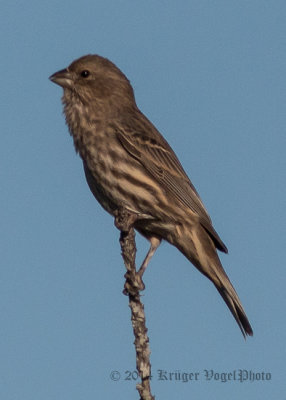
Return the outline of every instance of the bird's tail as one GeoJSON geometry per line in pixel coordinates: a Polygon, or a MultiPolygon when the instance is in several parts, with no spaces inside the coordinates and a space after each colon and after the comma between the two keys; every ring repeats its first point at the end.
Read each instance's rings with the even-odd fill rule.
{"type": "Polygon", "coordinates": [[[253,331],[237,294],[222,266],[216,251],[214,243],[204,228],[200,226],[190,228],[180,226],[180,228],[176,230],[176,238],[170,241],[193,263],[198,270],[211,280],[229,308],[237,323],[244,337],[247,335],[253,336],[253,331]]]}
{"type": "Polygon", "coordinates": [[[247,335],[252,336],[253,332],[251,326],[243,308],[236,292],[231,284],[229,280],[229,284],[232,289],[223,285],[219,286],[215,285],[218,291],[224,300],[230,310],[236,321],[244,337],[247,335]]]}

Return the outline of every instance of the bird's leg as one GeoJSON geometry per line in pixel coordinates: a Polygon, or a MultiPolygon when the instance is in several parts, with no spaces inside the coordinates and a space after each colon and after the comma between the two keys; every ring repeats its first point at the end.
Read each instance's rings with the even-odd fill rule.
{"type": "Polygon", "coordinates": [[[148,238],[150,242],[150,248],[142,264],[137,273],[137,274],[141,279],[142,281],[142,277],[150,261],[156,250],[159,246],[161,242],[161,239],[159,239],[156,237],[151,237],[149,238],[148,238]]]}
{"type": "Polygon", "coordinates": [[[136,274],[136,278],[138,285],[140,288],[140,290],[144,290],[145,289],[145,285],[142,279],[142,277],[150,261],[156,250],[159,246],[161,242],[161,239],[159,239],[156,237],[148,237],[148,239],[150,242],[150,247],[148,252],[141,266],[137,272],[136,274]]]}

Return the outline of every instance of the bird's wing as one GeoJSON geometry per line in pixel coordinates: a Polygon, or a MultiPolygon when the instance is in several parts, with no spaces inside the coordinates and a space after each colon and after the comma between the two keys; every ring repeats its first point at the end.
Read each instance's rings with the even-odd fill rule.
{"type": "Polygon", "coordinates": [[[213,227],[211,220],[196,190],[192,184],[175,154],[167,142],[146,117],[140,113],[140,117],[130,119],[124,121],[124,123],[116,124],[115,131],[120,142],[127,152],[139,161],[154,178],[184,205],[197,215],[201,224],[211,236],[217,248],[223,252],[227,252],[227,248],[222,241],[213,227]]]}

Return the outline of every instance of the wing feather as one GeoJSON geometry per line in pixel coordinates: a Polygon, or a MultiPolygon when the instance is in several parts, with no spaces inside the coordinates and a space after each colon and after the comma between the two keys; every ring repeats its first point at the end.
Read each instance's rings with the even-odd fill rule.
{"type": "Polygon", "coordinates": [[[222,251],[227,253],[227,249],[212,225],[211,220],[196,190],[189,179],[177,157],[167,142],[147,118],[139,111],[140,115],[136,118],[132,117],[132,123],[118,123],[114,126],[118,139],[127,152],[141,163],[150,174],[182,204],[187,207],[198,216],[201,224],[206,230],[212,238],[217,248],[222,251]]]}

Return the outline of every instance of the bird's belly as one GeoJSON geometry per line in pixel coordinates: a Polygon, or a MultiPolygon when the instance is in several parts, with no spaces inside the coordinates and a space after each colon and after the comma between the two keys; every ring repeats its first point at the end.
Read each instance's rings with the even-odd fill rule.
{"type": "Polygon", "coordinates": [[[118,208],[122,207],[140,215],[145,219],[167,220],[175,218],[175,214],[170,211],[170,200],[164,190],[158,182],[154,180],[138,161],[134,159],[122,149],[117,149],[116,153],[107,148],[95,150],[83,161],[87,181],[91,191],[95,197],[105,210],[114,216],[118,208]]]}

